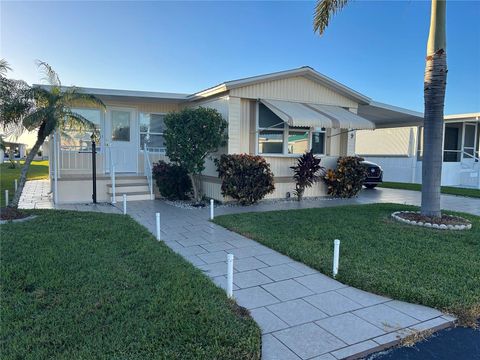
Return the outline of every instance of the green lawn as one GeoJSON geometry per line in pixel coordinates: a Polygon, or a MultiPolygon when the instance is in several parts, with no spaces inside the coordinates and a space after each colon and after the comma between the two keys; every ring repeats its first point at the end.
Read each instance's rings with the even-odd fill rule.
{"type": "Polygon", "coordinates": [[[465,323],[470,323],[475,318],[480,317],[480,217],[464,214],[473,224],[472,230],[460,232],[434,230],[401,224],[390,219],[391,213],[398,210],[415,209],[415,207],[396,204],[372,204],[368,205],[346,206],[312,209],[237,214],[216,217],[215,222],[225,227],[242,234],[331,276],[333,251],[333,239],[341,239],[339,281],[364,290],[406,301],[423,304],[452,312],[462,317],[465,323]]]}
{"type": "Polygon", "coordinates": [[[25,223],[1,225],[1,304],[0,351],[2,359],[260,359],[260,330],[245,310],[228,299],[224,291],[216,286],[197,269],[152,236],[149,232],[129,217],[120,215],[47,210],[35,210],[38,218],[25,223]]]}
{"type": "MultiPolygon", "coordinates": [[[[5,190],[8,189],[9,191],[9,199],[11,200],[14,195],[14,180],[20,178],[21,166],[23,166],[24,161],[21,161],[21,165],[14,169],[10,168],[10,163],[11,162],[7,161],[0,165],[0,207],[5,207],[5,190]]],[[[47,159],[42,161],[33,161],[30,167],[29,171],[27,175],[28,180],[33,180],[44,179],[48,178],[48,169],[49,167],[47,159]]]]}
{"type": "MultiPolygon", "coordinates": [[[[480,190],[476,189],[441,186],[441,193],[446,194],[461,196],[469,197],[480,198],[480,190]]],[[[421,191],[421,184],[406,183],[396,182],[384,182],[378,185],[380,187],[387,188],[408,190],[421,191]]]]}

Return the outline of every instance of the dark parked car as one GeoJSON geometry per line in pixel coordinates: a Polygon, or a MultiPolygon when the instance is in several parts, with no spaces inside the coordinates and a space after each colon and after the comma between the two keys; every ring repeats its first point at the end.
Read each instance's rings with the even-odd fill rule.
{"type": "Polygon", "coordinates": [[[378,184],[382,183],[383,172],[382,168],[378,165],[374,163],[367,161],[362,161],[362,164],[366,167],[367,173],[367,177],[364,183],[364,186],[369,189],[371,189],[375,188],[378,184]]]}

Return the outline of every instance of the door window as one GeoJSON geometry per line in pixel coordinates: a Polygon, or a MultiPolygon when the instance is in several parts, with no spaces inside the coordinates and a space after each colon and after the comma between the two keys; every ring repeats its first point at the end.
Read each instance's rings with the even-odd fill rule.
{"type": "Polygon", "coordinates": [[[130,112],[113,110],[111,113],[112,137],[112,141],[119,141],[130,142],[130,112]]]}

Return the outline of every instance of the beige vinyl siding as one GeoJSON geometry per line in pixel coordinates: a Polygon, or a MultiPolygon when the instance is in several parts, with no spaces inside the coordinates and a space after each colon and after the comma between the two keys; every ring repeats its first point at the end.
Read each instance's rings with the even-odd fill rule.
{"type": "Polygon", "coordinates": [[[261,98],[303,102],[334,105],[351,108],[358,108],[357,103],[343,96],[328,88],[301,76],[270,81],[238,88],[230,90],[230,96],[237,97],[255,99],[261,98]]]}
{"type": "Polygon", "coordinates": [[[228,134],[228,154],[236,154],[241,153],[241,145],[242,141],[241,138],[243,134],[241,132],[241,122],[246,120],[242,118],[241,103],[241,99],[237,97],[230,97],[229,101],[228,134]]]}
{"type": "Polygon", "coordinates": [[[401,128],[377,129],[373,131],[369,130],[362,130],[356,131],[356,141],[355,150],[357,154],[364,155],[409,155],[410,133],[412,129],[415,140],[417,136],[417,127],[403,127],[401,128]]]}

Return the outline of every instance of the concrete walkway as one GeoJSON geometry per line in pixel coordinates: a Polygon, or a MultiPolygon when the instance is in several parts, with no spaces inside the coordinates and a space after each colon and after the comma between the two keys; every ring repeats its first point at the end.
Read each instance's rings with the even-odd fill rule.
{"type": "MultiPolygon", "coordinates": [[[[204,272],[219,286],[226,288],[226,253],[234,253],[234,297],[239,304],[249,309],[262,330],[262,359],[339,359],[362,356],[389,347],[417,331],[428,330],[437,330],[451,325],[454,319],[430,308],[393,300],[347,286],[254,241],[227,230],[208,221],[209,209],[183,209],[171,206],[161,201],[139,201],[128,203],[128,214],[155,234],[155,213],[160,211],[162,222],[162,240],[171,248],[204,272]]],[[[249,207],[219,207],[215,214],[321,207],[382,202],[391,202],[418,205],[420,200],[420,192],[386,189],[363,191],[358,198],[346,200],[324,200],[293,202],[264,203],[249,207]]],[[[480,200],[442,195],[442,205],[444,209],[469,212],[480,216],[480,200]]],[[[111,205],[63,205],[62,209],[110,212],[121,212],[111,205]]],[[[36,203],[29,194],[25,199],[25,204],[36,203]]]]}

